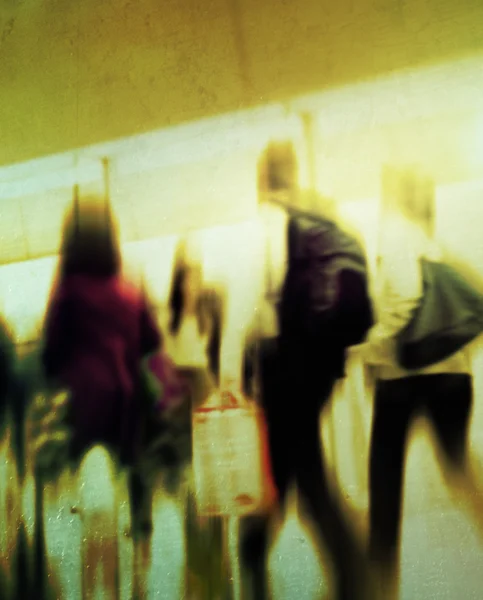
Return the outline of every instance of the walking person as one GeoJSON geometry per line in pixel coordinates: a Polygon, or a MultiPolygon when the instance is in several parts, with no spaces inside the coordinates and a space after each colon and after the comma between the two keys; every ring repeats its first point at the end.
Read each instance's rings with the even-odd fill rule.
{"type": "MultiPolygon", "coordinates": [[[[292,485],[296,485],[301,504],[313,523],[317,539],[328,548],[333,563],[337,598],[347,600],[368,598],[368,575],[362,546],[344,512],[341,498],[332,488],[323,453],[319,416],[328,405],[336,381],[344,375],[346,347],[361,342],[372,323],[372,314],[366,286],[366,265],[364,253],[355,239],[345,233],[335,222],[332,207],[312,191],[304,192],[298,189],[296,156],[290,143],[270,144],[260,163],[260,185],[262,228],[265,232],[267,247],[279,250],[268,254],[268,278],[264,292],[266,309],[272,335],[257,341],[258,349],[246,363],[247,380],[255,369],[259,374],[260,397],[267,420],[271,461],[281,509],[292,485]]],[[[269,548],[269,518],[250,525],[248,520],[242,538],[242,556],[246,571],[252,576],[253,598],[266,598],[266,559],[269,548]]]]}
{"type": "MultiPolygon", "coordinates": [[[[371,330],[364,345],[358,349],[367,364],[375,369],[376,382],[370,452],[369,481],[370,525],[369,549],[372,562],[379,572],[382,597],[392,600],[398,597],[404,470],[409,436],[416,418],[422,415],[427,417],[435,433],[447,483],[455,493],[462,493],[467,506],[481,528],[483,507],[468,453],[468,436],[473,404],[473,385],[469,360],[464,348],[421,368],[404,368],[398,353],[398,337],[412,321],[429,292],[423,277],[423,261],[441,265],[442,252],[434,240],[435,212],[435,186],[429,179],[409,170],[385,171],[385,190],[393,189],[384,199],[380,235],[379,262],[374,289],[377,323],[371,330]]],[[[434,298],[434,311],[445,302],[445,298],[434,298]]],[[[439,341],[444,347],[444,336],[439,341]]]]}
{"type": "MultiPolygon", "coordinates": [[[[110,206],[100,197],[78,199],[77,195],[64,226],[59,271],[47,311],[42,352],[42,365],[47,382],[70,392],[68,420],[72,433],[69,448],[69,458],[76,466],[93,446],[100,444],[110,449],[123,465],[133,465],[139,448],[143,409],[136,395],[138,387],[143,359],[158,349],[161,343],[161,336],[143,295],[124,279],[121,273],[121,254],[110,206]]],[[[133,526],[137,526],[136,493],[132,491],[133,526]]]]}
{"type": "MultiPolygon", "coordinates": [[[[188,391],[189,400],[184,411],[185,426],[178,417],[178,426],[183,429],[191,442],[192,412],[201,406],[219,386],[220,372],[220,352],[224,310],[223,297],[219,292],[208,287],[204,278],[202,253],[191,240],[182,240],[177,248],[169,303],[170,313],[167,342],[168,351],[188,391]]],[[[207,600],[225,600],[229,594],[229,584],[226,572],[226,558],[223,554],[223,532],[221,518],[199,518],[190,478],[186,509],[187,577],[187,596],[207,600]]],[[[183,454],[185,462],[180,464],[179,468],[191,468],[191,443],[184,448],[190,452],[183,454]]]]}

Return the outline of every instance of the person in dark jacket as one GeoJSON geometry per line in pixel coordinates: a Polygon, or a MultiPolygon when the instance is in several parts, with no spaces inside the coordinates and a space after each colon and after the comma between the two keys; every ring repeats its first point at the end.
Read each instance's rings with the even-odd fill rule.
{"type": "Polygon", "coordinates": [[[2,319],[0,319],[0,440],[4,438],[9,424],[13,425],[14,451],[15,449],[16,458],[19,462],[19,468],[21,468],[22,454],[22,436],[23,416],[22,405],[16,401],[17,397],[15,393],[16,384],[18,379],[16,375],[17,362],[16,351],[11,330],[8,324],[2,319]]]}
{"type": "MultiPolygon", "coordinates": [[[[22,459],[19,463],[19,474],[23,484],[31,475],[34,479],[34,506],[35,514],[34,521],[33,544],[28,543],[25,523],[21,524],[18,533],[18,583],[17,598],[30,598],[35,597],[41,600],[59,596],[60,584],[55,574],[48,572],[44,517],[45,509],[43,487],[46,482],[55,480],[65,463],[66,447],[62,444],[55,444],[49,449],[45,448],[44,457],[48,453],[48,458],[42,462],[42,452],[37,446],[39,424],[35,417],[35,406],[38,398],[53,398],[60,390],[50,389],[45,379],[42,361],[42,347],[37,339],[18,347],[18,363],[14,399],[17,406],[15,419],[20,426],[18,442],[22,459]]],[[[49,433],[54,433],[55,427],[47,428],[49,433]]]]}
{"type": "Polygon", "coordinates": [[[46,377],[71,392],[70,419],[73,431],[72,456],[79,459],[91,446],[99,443],[109,446],[118,452],[123,462],[131,463],[135,454],[141,410],[135,401],[141,363],[142,359],[157,349],[161,342],[161,336],[142,295],[120,275],[121,255],[110,209],[102,199],[86,198],[80,204],[77,200],[66,220],[63,235],[59,273],[47,311],[42,361],[46,377]]]}
{"type": "MultiPolygon", "coordinates": [[[[303,509],[315,527],[314,532],[321,543],[325,543],[333,561],[337,598],[347,600],[368,598],[368,573],[363,548],[344,513],[342,500],[332,487],[324,460],[320,424],[320,413],[328,405],[336,381],[344,375],[345,352],[347,347],[361,342],[372,323],[372,313],[367,287],[364,253],[356,240],[346,234],[329,218],[314,211],[318,197],[315,193],[301,193],[296,186],[296,158],[291,144],[270,145],[260,163],[260,195],[270,211],[279,213],[279,236],[285,237],[285,259],[277,277],[269,275],[277,270],[269,267],[265,295],[266,305],[277,313],[278,330],[271,339],[259,339],[247,355],[245,366],[245,388],[251,394],[250,383],[255,375],[268,426],[270,457],[281,508],[286,500],[292,485],[296,485],[303,509]]],[[[269,519],[247,520],[242,537],[242,562],[253,587],[250,597],[267,598],[265,567],[268,548],[269,519]]],[[[270,233],[266,244],[270,248],[270,233]]]]}

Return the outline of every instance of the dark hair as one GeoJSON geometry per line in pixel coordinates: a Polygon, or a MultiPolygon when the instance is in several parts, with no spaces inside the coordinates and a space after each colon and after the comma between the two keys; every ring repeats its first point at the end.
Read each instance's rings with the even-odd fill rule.
{"type": "Polygon", "coordinates": [[[184,302],[183,285],[187,272],[186,266],[176,265],[174,270],[169,301],[169,307],[171,315],[169,327],[170,333],[175,336],[178,333],[181,323],[182,314],[184,309],[184,302]]]}
{"type": "MultiPolygon", "coordinates": [[[[219,374],[219,359],[221,343],[221,333],[223,318],[223,302],[220,294],[212,290],[202,290],[195,307],[199,333],[203,335],[211,325],[211,334],[208,346],[208,357],[210,370],[218,380],[219,374]]],[[[185,299],[183,285],[190,268],[180,256],[182,252],[178,251],[178,256],[175,262],[169,302],[170,317],[169,330],[172,335],[177,335],[181,326],[185,305],[185,299]]]]}
{"type": "Polygon", "coordinates": [[[87,198],[81,205],[76,198],[73,205],[68,213],[64,222],[61,250],[61,259],[60,272],[62,278],[68,275],[88,275],[105,278],[117,275],[120,269],[121,255],[110,206],[101,199],[93,198],[87,198]]]}

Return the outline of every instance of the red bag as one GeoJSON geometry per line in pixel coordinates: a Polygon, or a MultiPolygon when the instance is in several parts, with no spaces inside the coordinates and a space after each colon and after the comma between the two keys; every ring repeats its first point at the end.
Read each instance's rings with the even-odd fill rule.
{"type": "Polygon", "coordinates": [[[268,510],[278,502],[278,495],[273,476],[270,454],[268,435],[268,428],[263,411],[260,409],[258,414],[261,448],[262,467],[264,475],[265,485],[265,494],[261,509],[268,510]]]}

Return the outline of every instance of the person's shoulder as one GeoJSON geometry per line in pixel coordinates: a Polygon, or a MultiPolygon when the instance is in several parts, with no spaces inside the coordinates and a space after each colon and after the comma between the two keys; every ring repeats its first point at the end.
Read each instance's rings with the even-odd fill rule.
{"type": "Polygon", "coordinates": [[[135,286],[133,282],[126,278],[118,276],[111,279],[110,283],[113,289],[126,301],[135,305],[142,305],[144,301],[143,293],[135,286]]]}
{"type": "Polygon", "coordinates": [[[327,235],[335,230],[335,226],[333,222],[318,215],[297,211],[287,215],[288,224],[293,236],[294,235],[301,236],[303,237],[308,236],[311,238],[324,235],[327,240],[327,235]]]}

